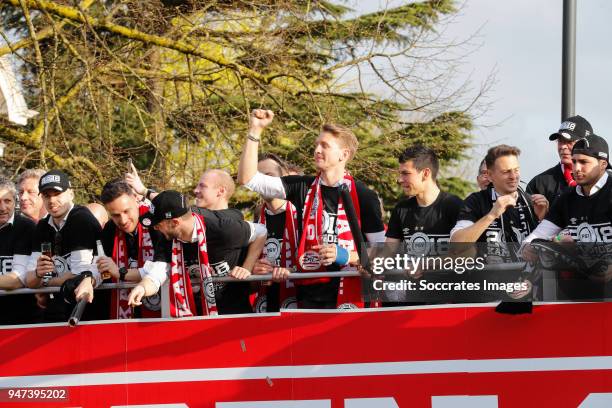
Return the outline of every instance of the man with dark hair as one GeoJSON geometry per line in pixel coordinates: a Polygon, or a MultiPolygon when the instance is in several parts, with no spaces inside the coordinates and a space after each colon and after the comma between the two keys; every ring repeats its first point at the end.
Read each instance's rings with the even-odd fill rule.
{"type": "MultiPolygon", "coordinates": [[[[101,231],[100,224],[86,207],[73,204],[74,194],[67,174],[59,170],[51,170],[42,176],[39,183],[39,187],[45,207],[49,214],[38,223],[34,235],[32,253],[28,261],[27,287],[36,288],[43,286],[60,286],[66,281],[77,276],[79,280],[90,279],[93,285],[99,284],[101,280],[99,273],[92,264],[94,250],[101,231]],[[49,246],[52,257],[41,252],[44,246],[49,246]]],[[[55,295],[53,299],[48,305],[43,314],[43,321],[61,321],[65,319],[64,301],[55,295]]],[[[87,314],[92,317],[102,317],[97,315],[93,308],[88,308],[87,314]]]]}
{"type": "Polygon", "coordinates": [[[395,206],[392,212],[386,236],[386,242],[396,242],[401,241],[414,244],[429,242],[435,245],[444,242],[448,242],[450,238],[450,232],[455,225],[459,211],[462,206],[462,200],[451,194],[440,191],[436,181],[439,168],[438,159],[434,151],[421,145],[416,145],[405,150],[399,157],[399,174],[398,181],[407,197],[395,206]]]}
{"type": "MultiPolygon", "coordinates": [[[[273,277],[273,282],[270,286],[262,285],[254,302],[254,312],[277,312],[281,308],[296,308],[295,285],[286,278],[290,275],[290,270],[295,264],[295,255],[297,251],[297,214],[295,208],[291,202],[277,198],[263,197],[264,204],[255,215],[261,224],[266,225],[268,234],[262,258],[257,261],[253,270],[253,274],[264,274],[271,273],[273,277]]],[[[263,174],[274,177],[280,177],[287,174],[285,162],[276,155],[271,153],[259,155],[258,171],[263,174]]]]}
{"type": "MultiPolygon", "coordinates": [[[[171,296],[170,305],[170,314],[174,317],[201,315],[248,313],[252,312],[248,297],[248,285],[241,283],[212,283],[211,276],[231,276],[241,280],[248,277],[265,244],[266,228],[259,224],[250,223],[219,215],[218,212],[188,207],[183,196],[178,192],[170,190],[161,193],[153,198],[150,210],[139,218],[143,226],[159,231],[168,241],[161,240],[155,250],[170,267],[171,296]],[[248,251],[242,267],[238,266],[241,249],[248,246],[248,251]]],[[[168,277],[166,275],[148,274],[141,281],[130,293],[128,301],[129,305],[140,305],[143,297],[155,294],[168,277]]]]}
{"type": "Polygon", "coordinates": [[[588,136],[593,133],[592,127],[586,119],[578,115],[566,119],[562,122],[558,131],[549,136],[550,141],[556,140],[557,150],[560,160],[556,165],[533,178],[527,186],[526,191],[530,194],[539,194],[544,195],[551,205],[563,192],[567,191],[572,187],[576,186],[576,182],[572,174],[573,167],[572,160],[572,149],[577,140],[588,136]]]}
{"type": "Polygon", "coordinates": [[[506,145],[499,145],[489,149],[485,158],[485,162],[487,166],[487,174],[491,184],[487,189],[473,193],[467,197],[459,214],[457,223],[451,232],[451,241],[467,243],[476,242],[520,242],[534,230],[539,220],[543,219],[548,209],[548,203],[544,196],[540,196],[532,199],[519,188],[520,170],[518,159],[520,152],[518,148],[506,145]]]}
{"type": "MultiPolygon", "coordinates": [[[[111,222],[106,223],[101,236],[102,245],[106,256],[98,256],[96,262],[98,270],[102,275],[109,274],[113,282],[140,282],[143,277],[150,274],[157,276],[156,280],[164,280],[166,272],[165,256],[156,255],[154,248],[162,237],[157,231],[144,227],[139,220],[140,215],[144,214],[150,209],[147,205],[139,204],[136,194],[130,186],[122,179],[116,179],[109,182],[103,187],[100,197],[106,211],[110,214],[111,222]]],[[[120,319],[138,317],[161,317],[161,300],[159,294],[143,299],[143,307],[135,309],[133,314],[132,309],[128,304],[129,289],[119,289],[111,292],[110,298],[105,299],[110,305],[110,319],[120,319]]],[[[86,290],[93,296],[93,288],[91,284],[86,290]]]]}
{"type": "MultiPolygon", "coordinates": [[[[612,243],[612,181],[606,169],[610,169],[608,144],[602,137],[592,134],[575,142],[572,151],[572,156],[574,176],[577,185],[565,192],[556,200],[547,216],[527,238],[527,243],[536,238],[551,240],[564,229],[568,229],[569,234],[564,240],[592,243],[612,243]]],[[[608,273],[605,280],[611,280],[612,274],[608,273]]]]}
{"type": "MultiPolygon", "coordinates": [[[[0,289],[9,290],[21,288],[25,285],[28,259],[32,248],[32,237],[35,227],[35,223],[24,215],[15,213],[16,199],[16,189],[14,183],[0,175],[0,289]]],[[[31,323],[35,314],[36,306],[35,298],[31,295],[9,295],[0,297],[0,325],[13,324],[31,323]]]]}
{"type": "MultiPolygon", "coordinates": [[[[450,239],[450,232],[454,226],[463,203],[458,197],[440,190],[437,184],[437,176],[439,169],[439,164],[437,156],[434,151],[421,145],[416,145],[408,148],[399,155],[399,176],[397,181],[401,186],[406,197],[395,206],[392,212],[386,236],[386,243],[404,242],[404,249],[408,254],[429,255],[436,255],[442,253],[450,239]]],[[[399,292],[388,296],[385,306],[408,305],[413,305],[416,303],[404,303],[407,298],[403,295],[398,297],[399,292]]],[[[422,271],[410,271],[412,279],[422,277],[422,271]]]]}
{"type": "MultiPolygon", "coordinates": [[[[358,264],[357,240],[362,241],[364,233],[370,243],[384,240],[384,230],[379,201],[376,193],[350,175],[345,168],[357,152],[358,140],[350,129],[335,125],[324,125],[315,142],[314,163],[317,170],[317,176],[295,176],[271,177],[257,171],[258,145],[262,132],[272,121],[274,115],[272,111],[257,109],[252,112],[249,121],[249,132],[245,142],[238,170],[238,182],[265,197],[284,199],[293,203],[296,209],[301,233],[297,256],[299,271],[320,272],[328,270],[333,271],[358,264]],[[360,236],[353,236],[340,189],[347,188],[361,227],[360,236]]],[[[300,280],[297,289],[298,301],[303,308],[352,308],[364,305],[361,294],[361,283],[359,278],[345,278],[341,279],[320,278],[306,281],[300,280]]]]}

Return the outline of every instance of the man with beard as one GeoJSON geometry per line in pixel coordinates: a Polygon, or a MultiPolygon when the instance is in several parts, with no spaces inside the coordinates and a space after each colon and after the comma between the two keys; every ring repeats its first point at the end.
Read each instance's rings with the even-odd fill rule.
{"type": "Polygon", "coordinates": [[[558,203],[554,203],[546,218],[528,238],[529,241],[535,238],[552,239],[562,230],[567,228],[573,241],[584,242],[612,242],[612,231],[610,227],[612,219],[612,208],[609,201],[612,181],[606,171],[611,168],[608,159],[608,145],[605,139],[599,136],[592,134],[575,142],[572,151],[572,158],[574,169],[574,178],[577,185],[561,195],[558,203]],[[579,232],[586,227],[591,227],[584,230],[583,235],[579,232]],[[587,235],[587,231],[593,232],[587,235]]]}
{"type": "MultiPolygon", "coordinates": [[[[165,258],[161,256],[155,256],[154,248],[160,239],[163,239],[157,231],[142,226],[139,220],[140,215],[144,214],[150,209],[147,205],[139,204],[136,195],[132,189],[124,180],[117,179],[107,183],[103,188],[100,198],[111,219],[104,227],[101,238],[105,256],[98,256],[96,260],[97,269],[102,275],[109,274],[113,282],[140,282],[143,277],[149,274],[157,276],[157,280],[165,280],[166,268],[165,258]]],[[[104,299],[110,306],[110,319],[118,319],[140,317],[160,317],[161,300],[159,293],[143,300],[143,307],[133,310],[128,304],[129,289],[120,289],[110,292],[104,291],[95,297],[104,299]]],[[[87,296],[88,300],[93,300],[93,287],[88,279],[77,289],[76,298],[87,296]]]]}
{"type": "MultiPolygon", "coordinates": [[[[160,246],[156,247],[155,251],[165,255],[165,261],[170,267],[170,314],[174,317],[243,313],[252,312],[248,297],[248,286],[230,283],[212,283],[211,277],[228,275],[238,279],[244,279],[250,275],[251,271],[265,244],[266,230],[264,226],[220,216],[216,212],[204,210],[202,215],[198,208],[189,209],[186,203],[184,197],[176,191],[169,190],[161,193],[153,198],[150,210],[140,218],[142,225],[159,231],[169,242],[160,241],[160,246]],[[243,267],[237,266],[242,248],[249,246],[243,267]]],[[[143,297],[155,294],[167,278],[151,274],[144,277],[140,283],[131,291],[128,301],[130,305],[140,305],[143,297]]]]}
{"type": "Polygon", "coordinates": [[[557,150],[560,159],[559,163],[533,178],[527,186],[526,191],[530,194],[539,194],[544,195],[551,205],[563,192],[567,191],[572,187],[576,186],[576,182],[573,177],[572,172],[573,167],[572,160],[572,149],[576,141],[593,133],[593,130],[589,122],[581,116],[574,116],[564,120],[561,124],[558,132],[554,133],[549,136],[550,141],[556,140],[557,150]]]}
{"type": "MultiPolygon", "coordinates": [[[[554,238],[564,229],[569,233],[558,240],[585,243],[612,243],[612,180],[606,170],[611,168],[609,161],[609,151],[607,141],[599,136],[592,134],[575,142],[572,151],[572,155],[574,178],[577,185],[564,193],[556,200],[546,218],[527,238],[525,242],[529,242],[536,238],[550,240],[554,238]]],[[[609,267],[599,278],[607,282],[612,280],[612,272],[609,267]]]]}
{"type": "MultiPolygon", "coordinates": [[[[27,286],[31,288],[38,288],[42,286],[60,286],[66,281],[78,275],[82,279],[90,279],[92,284],[96,285],[101,281],[99,273],[91,266],[96,242],[100,235],[101,228],[99,223],[87,208],[74,204],[74,194],[67,174],[59,170],[51,170],[42,176],[39,182],[39,189],[48,215],[37,224],[33,241],[33,250],[28,263],[27,286]],[[42,253],[42,247],[49,245],[52,257],[42,253]]],[[[54,296],[43,313],[43,320],[48,322],[65,320],[66,311],[63,300],[58,296],[54,296]]],[[[101,318],[105,314],[94,308],[88,308],[84,319],[93,318],[101,318]]]]}
{"type": "MultiPolygon", "coordinates": [[[[19,289],[25,285],[28,259],[32,249],[32,237],[35,227],[35,223],[24,215],[15,213],[16,201],[16,189],[14,184],[4,177],[0,177],[0,289],[5,290],[19,289]]],[[[35,313],[36,302],[32,295],[6,295],[0,297],[0,325],[32,323],[35,313]]]]}
{"type": "MultiPolygon", "coordinates": [[[[278,312],[280,308],[296,308],[295,287],[292,281],[287,280],[291,269],[295,264],[295,254],[297,250],[297,214],[295,208],[291,202],[277,198],[262,197],[264,202],[259,213],[259,223],[266,225],[268,235],[262,258],[258,260],[253,270],[253,274],[272,274],[273,283],[268,286],[262,284],[259,292],[254,302],[254,311],[259,312],[278,312]]],[[[283,160],[271,152],[260,156],[258,164],[258,171],[263,174],[274,177],[280,177],[287,174],[287,169],[283,160]]]]}
{"type": "MultiPolygon", "coordinates": [[[[342,269],[359,264],[356,242],[363,237],[353,237],[340,189],[348,189],[353,204],[361,227],[360,233],[365,235],[370,242],[379,242],[385,239],[379,200],[376,193],[360,182],[353,179],[346,169],[347,164],[357,152],[358,140],[349,129],[337,125],[325,124],[315,142],[313,159],[317,172],[317,176],[290,176],[278,177],[268,176],[257,171],[258,147],[263,130],[271,123],[274,115],[272,111],[257,109],[250,116],[249,131],[243,150],[238,171],[238,182],[265,197],[285,199],[295,206],[301,231],[297,257],[299,270],[313,272],[342,269]]],[[[351,308],[364,306],[361,294],[361,282],[359,278],[318,278],[299,281],[297,288],[298,304],[304,308],[351,308]]]]}

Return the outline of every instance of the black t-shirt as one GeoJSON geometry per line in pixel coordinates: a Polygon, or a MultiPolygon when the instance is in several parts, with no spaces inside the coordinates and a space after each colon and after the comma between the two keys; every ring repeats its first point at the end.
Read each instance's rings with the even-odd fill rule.
{"type": "Polygon", "coordinates": [[[282,253],[284,234],[286,214],[283,212],[276,214],[265,213],[267,233],[267,238],[263,253],[266,258],[275,266],[280,266],[282,253]]]}
{"type": "Polygon", "coordinates": [[[593,195],[585,196],[578,194],[575,187],[564,193],[558,199],[551,208],[546,219],[563,229],[567,228],[575,241],[580,242],[587,242],[608,243],[612,242],[612,177],[608,176],[607,180],[603,187],[593,195]]]}
{"type": "Polygon", "coordinates": [[[541,194],[545,196],[551,205],[561,194],[570,189],[563,175],[561,166],[559,163],[534,177],[528,184],[525,191],[529,194],[541,194]]]}
{"type": "MultiPolygon", "coordinates": [[[[515,207],[508,208],[501,217],[494,220],[476,242],[521,242],[536,227],[537,223],[530,198],[525,194],[519,194],[519,198],[515,207]]],[[[496,192],[490,187],[485,190],[473,193],[467,197],[461,210],[458,216],[458,221],[465,220],[476,223],[491,210],[496,199],[496,192]]]]}
{"type": "MultiPolygon", "coordinates": [[[[195,207],[191,209],[204,217],[206,229],[207,252],[213,276],[227,276],[235,266],[240,265],[241,255],[243,248],[249,245],[249,240],[251,232],[249,224],[230,215],[227,210],[215,211],[195,207]]],[[[249,283],[244,281],[239,283],[215,283],[215,296],[218,310],[220,314],[248,313],[253,311],[249,302],[249,283]]],[[[185,264],[189,271],[197,307],[198,313],[202,314],[200,301],[201,287],[199,268],[199,257],[197,243],[183,243],[183,253],[185,264]]],[[[171,257],[172,241],[160,240],[161,250],[156,248],[156,259],[158,253],[165,255],[163,261],[170,263],[171,257]]]]}
{"type": "MultiPolygon", "coordinates": [[[[15,214],[13,223],[5,225],[0,228],[0,274],[5,275],[12,272],[13,255],[20,255],[29,256],[32,250],[32,243],[33,235],[36,225],[31,219],[20,214],[15,214]]],[[[0,325],[9,324],[21,324],[32,323],[36,309],[36,303],[34,295],[6,295],[0,297],[0,325]]]]}
{"type": "Polygon", "coordinates": [[[463,201],[454,195],[441,191],[435,201],[427,207],[420,207],[415,197],[406,198],[398,203],[392,211],[386,236],[390,238],[398,239],[416,246],[420,244],[433,244],[440,249],[440,245],[450,241],[450,232],[456,223],[458,215],[463,205],[463,201]]]}
{"type": "MultiPolygon", "coordinates": [[[[265,214],[267,233],[267,238],[263,253],[266,258],[275,266],[281,266],[286,215],[285,211],[275,214],[269,214],[266,210],[265,214]]],[[[267,288],[266,305],[266,312],[277,312],[280,308],[280,287],[279,283],[274,282],[267,288]]],[[[292,285],[291,281],[281,283],[284,285],[288,284],[292,285]]]]}
{"type": "MultiPolygon", "coordinates": [[[[99,222],[86,207],[75,205],[69,213],[65,223],[59,232],[49,224],[49,214],[38,222],[34,235],[33,244],[33,252],[40,252],[42,242],[50,242],[54,256],[55,274],[61,276],[66,273],[70,273],[71,252],[82,250],[92,250],[95,254],[96,242],[100,238],[102,229],[99,222]]],[[[52,301],[44,312],[44,321],[63,321],[69,311],[65,310],[65,304],[59,296],[55,295],[52,301]]],[[[108,318],[108,309],[103,302],[104,296],[96,296],[92,305],[87,306],[83,320],[108,318]]]]}

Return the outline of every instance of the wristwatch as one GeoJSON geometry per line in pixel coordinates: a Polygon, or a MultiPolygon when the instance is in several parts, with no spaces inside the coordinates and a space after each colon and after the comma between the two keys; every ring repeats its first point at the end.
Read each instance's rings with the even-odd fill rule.
{"type": "Polygon", "coordinates": [[[121,281],[125,281],[125,276],[127,275],[128,271],[128,269],[124,267],[120,267],[118,271],[119,271],[119,280],[121,281]]]}
{"type": "Polygon", "coordinates": [[[42,278],[42,286],[46,287],[48,286],[50,281],[52,277],[51,274],[45,274],[42,278]]]}

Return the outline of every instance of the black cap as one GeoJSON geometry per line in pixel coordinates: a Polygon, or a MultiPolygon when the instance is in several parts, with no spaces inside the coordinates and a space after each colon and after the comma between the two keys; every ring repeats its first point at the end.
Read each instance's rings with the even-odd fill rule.
{"type": "Polygon", "coordinates": [[[53,190],[63,192],[71,188],[70,180],[68,175],[60,170],[51,170],[42,176],[39,181],[39,192],[41,193],[46,190],[53,189],[53,190]]]}
{"type": "Polygon", "coordinates": [[[559,138],[569,141],[575,141],[593,134],[593,129],[589,122],[581,116],[577,115],[566,119],[562,122],[558,131],[559,132],[554,133],[549,136],[549,140],[555,140],[559,138]]]}
{"type": "Polygon", "coordinates": [[[599,159],[608,161],[607,169],[612,169],[609,160],[609,152],[608,145],[605,139],[601,137],[594,134],[588,136],[577,141],[574,145],[572,150],[572,154],[581,154],[585,155],[599,159]]]}
{"type": "Polygon", "coordinates": [[[160,193],[152,200],[152,203],[148,212],[140,216],[140,222],[145,227],[153,227],[163,220],[171,219],[179,217],[190,211],[186,203],[184,196],[178,192],[173,190],[168,190],[160,193]]]}

